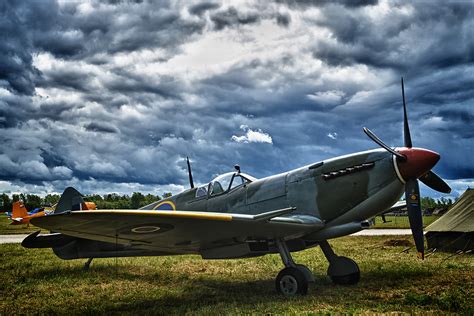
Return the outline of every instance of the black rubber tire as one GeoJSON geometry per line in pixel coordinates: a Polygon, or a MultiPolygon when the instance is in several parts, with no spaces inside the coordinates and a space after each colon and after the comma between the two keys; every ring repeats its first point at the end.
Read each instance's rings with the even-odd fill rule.
{"type": "Polygon", "coordinates": [[[287,267],[280,271],[276,279],[276,284],[275,282],[277,292],[286,296],[302,295],[306,295],[308,290],[308,282],[303,272],[293,267],[287,267]]]}
{"type": "Polygon", "coordinates": [[[349,258],[341,256],[337,256],[332,262],[328,268],[327,274],[335,284],[342,285],[350,285],[357,284],[360,279],[360,271],[359,267],[355,261],[349,258]]]}
{"type": "Polygon", "coordinates": [[[354,273],[342,276],[330,276],[331,280],[336,284],[341,285],[353,285],[358,283],[360,279],[360,272],[356,272],[354,273]]]}

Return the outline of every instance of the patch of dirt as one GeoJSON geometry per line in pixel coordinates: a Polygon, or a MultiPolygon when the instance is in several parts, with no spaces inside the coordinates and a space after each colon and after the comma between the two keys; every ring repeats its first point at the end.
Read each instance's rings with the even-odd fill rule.
{"type": "Polygon", "coordinates": [[[399,246],[403,246],[408,247],[412,246],[412,244],[409,240],[403,239],[392,239],[384,242],[384,246],[390,246],[394,247],[399,246]]]}

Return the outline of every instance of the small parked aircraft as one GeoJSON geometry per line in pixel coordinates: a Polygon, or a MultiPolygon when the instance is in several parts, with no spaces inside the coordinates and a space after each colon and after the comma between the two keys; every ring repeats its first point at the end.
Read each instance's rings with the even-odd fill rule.
{"type": "Polygon", "coordinates": [[[30,212],[28,212],[22,201],[17,201],[12,204],[12,213],[6,212],[7,216],[12,220],[11,225],[19,225],[24,224],[29,225],[31,219],[37,217],[45,216],[48,212],[52,214],[52,210],[48,210],[44,208],[37,208],[30,212]]]}
{"type": "MultiPolygon", "coordinates": [[[[53,213],[56,207],[45,207],[37,208],[29,212],[27,210],[22,201],[15,201],[12,206],[12,212],[6,212],[6,214],[12,221],[11,225],[20,225],[24,224],[29,225],[31,219],[33,218],[45,216],[53,213]]],[[[86,210],[95,210],[96,208],[95,203],[91,202],[83,202],[80,206],[81,209],[86,210]]]]}
{"type": "Polygon", "coordinates": [[[260,179],[241,172],[237,165],[236,170],[219,176],[203,186],[195,187],[188,159],[188,167],[191,189],[148,205],[139,210],[108,210],[82,211],[76,206],[83,202],[79,192],[72,188],[66,189],[53,215],[31,219],[34,225],[56,232],[48,235],[39,235],[39,231],[31,234],[21,244],[29,248],[52,247],[55,254],[63,259],[90,258],[86,265],[94,258],[137,256],[157,256],[187,254],[199,254],[205,259],[221,259],[255,257],[271,253],[279,253],[285,267],[276,278],[276,290],[286,295],[306,294],[309,282],[314,281],[311,271],[305,266],[294,262],[290,253],[319,245],[330,264],[327,273],[336,284],[354,284],[360,280],[359,266],[351,259],[335,254],[327,240],[357,232],[370,226],[369,219],[384,212],[397,202],[404,192],[414,239],[420,258],[424,257],[424,243],[418,179],[435,190],[442,192],[450,192],[449,186],[431,170],[441,157],[433,151],[413,147],[409,130],[402,78],[402,89],[404,116],[404,147],[392,149],[365,127],[364,132],[382,148],[347,155],[317,162],[294,170],[260,179]]]}
{"type": "MultiPolygon", "coordinates": [[[[20,209],[24,208],[24,205],[22,201],[21,200],[19,201],[13,202],[12,207],[12,211],[2,211],[0,212],[4,212],[5,215],[11,219],[13,217],[19,217],[12,214],[23,214],[23,211],[20,209]]],[[[28,215],[32,215],[37,213],[44,209],[42,208],[36,208],[33,210],[28,212],[25,207],[26,214],[28,215]]]]}

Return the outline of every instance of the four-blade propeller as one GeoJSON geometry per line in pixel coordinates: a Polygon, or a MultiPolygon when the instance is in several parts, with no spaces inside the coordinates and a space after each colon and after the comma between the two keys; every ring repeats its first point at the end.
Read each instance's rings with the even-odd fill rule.
{"type": "Polygon", "coordinates": [[[450,187],[438,176],[431,170],[440,158],[439,154],[425,149],[417,148],[413,148],[409,127],[406,107],[403,77],[401,81],[404,116],[404,147],[393,149],[387,145],[371,131],[364,127],[364,131],[373,141],[396,157],[397,165],[401,179],[405,184],[405,196],[408,212],[410,226],[419,257],[424,258],[424,241],[422,215],[418,179],[431,188],[439,192],[448,193],[451,191],[450,187]]]}

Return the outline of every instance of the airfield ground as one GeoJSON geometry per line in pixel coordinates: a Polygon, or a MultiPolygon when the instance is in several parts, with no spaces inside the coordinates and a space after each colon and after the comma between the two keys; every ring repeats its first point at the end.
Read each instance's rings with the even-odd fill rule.
{"type": "Polygon", "coordinates": [[[474,261],[472,255],[458,255],[436,252],[423,261],[417,259],[413,250],[404,251],[411,242],[411,236],[381,236],[377,237],[345,237],[331,241],[337,253],[354,258],[359,264],[362,271],[360,284],[353,286],[335,286],[326,276],[327,263],[319,248],[310,249],[294,254],[295,261],[308,265],[315,274],[316,283],[310,286],[309,295],[302,297],[287,298],[277,295],[274,289],[274,278],[282,266],[279,256],[273,255],[249,259],[210,261],[194,256],[104,259],[96,259],[87,273],[81,269],[85,260],[62,261],[55,256],[50,249],[25,249],[17,244],[0,245],[1,286],[0,315],[21,314],[121,313],[140,314],[247,314],[336,312],[353,313],[394,312],[428,312],[434,314],[451,312],[469,315],[474,315],[474,261]]]}
{"type": "Polygon", "coordinates": [[[6,216],[2,214],[0,214],[0,235],[19,234],[28,234],[35,231],[39,229],[39,228],[32,225],[26,226],[28,225],[11,225],[11,220],[6,216]]]}
{"type": "MultiPolygon", "coordinates": [[[[387,215],[385,218],[386,222],[384,223],[381,216],[375,217],[375,221],[373,226],[370,228],[381,229],[390,229],[409,228],[410,226],[408,216],[398,216],[387,215]]],[[[423,216],[423,227],[426,227],[441,217],[439,216],[423,216]]]]}

